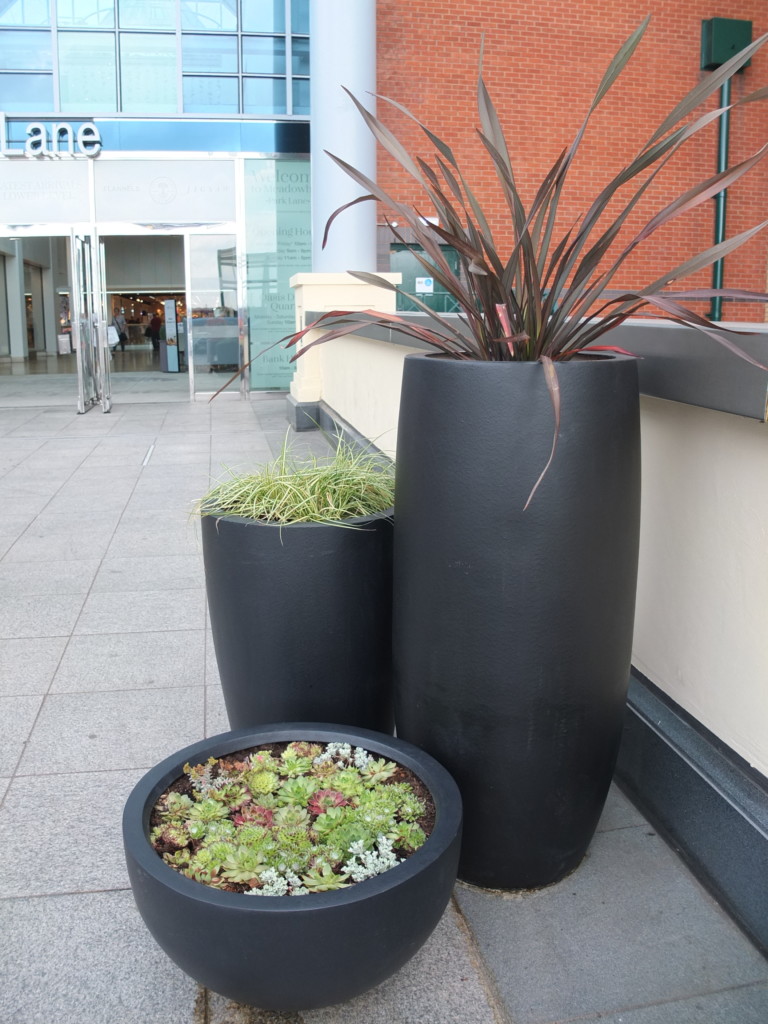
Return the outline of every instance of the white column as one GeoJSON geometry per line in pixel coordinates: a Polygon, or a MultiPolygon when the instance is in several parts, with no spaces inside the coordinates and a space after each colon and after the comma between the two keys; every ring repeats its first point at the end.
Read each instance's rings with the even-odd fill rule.
{"type": "Polygon", "coordinates": [[[354,105],[341,87],[346,87],[375,114],[375,101],[371,95],[376,89],[376,0],[310,0],[312,227],[313,272],[336,273],[351,270],[376,271],[376,208],[373,202],[364,203],[344,212],[333,224],[326,249],[321,248],[324,229],[329,216],[339,207],[366,192],[328,158],[326,150],[341,158],[375,181],[376,147],[374,139],[354,105]]]}

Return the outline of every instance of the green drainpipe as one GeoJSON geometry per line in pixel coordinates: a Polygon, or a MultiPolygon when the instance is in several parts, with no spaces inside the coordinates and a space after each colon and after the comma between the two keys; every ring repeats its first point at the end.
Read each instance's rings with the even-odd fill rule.
{"type": "MultiPolygon", "coordinates": [[[[725,110],[719,120],[717,173],[727,170],[728,162],[730,110],[725,110]]],[[[725,239],[726,225],[726,204],[727,194],[725,189],[715,196],[715,218],[714,243],[718,244],[725,239]]],[[[712,289],[721,289],[723,285],[723,258],[714,261],[712,276],[712,289]]],[[[722,299],[719,295],[712,298],[709,318],[714,321],[722,320],[722,299]]],[[[730,105],[731,97],[731,80],[727,79],[720,88],[720,106],[724,108],[730,105]]]]}
{"type": "MultiPolygon", "coordinates": [[[[749,44],[752,39],[752,21],[714,17],[701,22],[701,55],[700,66],[702,70],[713,70],[719,67],[749,44]]],[[[728,165],[729,131],[729,111],[725,110],[719,120],[717,172],[725,171],[728,165]]],[[[715,195],[715,216],[714,243],[718,244],[726,239],[726,189],[715,195]]],[[[713,263],[712,288],[720,290],[723,286],[723,262],[722,258],[713,263]]],[[[720,88],[720,108],[727,108],[731,101],[731,80],[727,79],[720,88]]],[[[721,321],[722,297],[712,297],[709,315],[710,320],[721,321]]],[[[740,74],[750,63],[748,59],[739,70],[740,74]]]]}

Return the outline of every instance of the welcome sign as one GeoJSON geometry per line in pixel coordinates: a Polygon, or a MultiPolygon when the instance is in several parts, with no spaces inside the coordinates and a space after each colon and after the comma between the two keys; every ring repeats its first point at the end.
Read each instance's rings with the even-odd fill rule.
{"type": "Polygon", "coordinates": [[[47,122],[37,121],[28,123],[25,127],[25,141],[22,149],[20,143],[13,144],[9,138],[5,113],[0,112],[0,157],[7,158],[25,157],[29,158],[96,157],[102,151],[102,140],[97,127],[93,122],[83,122],[75,127],[70,122],[47,122]]]}

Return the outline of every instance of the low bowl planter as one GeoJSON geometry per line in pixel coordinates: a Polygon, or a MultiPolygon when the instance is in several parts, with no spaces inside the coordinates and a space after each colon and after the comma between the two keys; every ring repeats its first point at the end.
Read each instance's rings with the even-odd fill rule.
{"type": "Polygon", "coordinates": [[[272,1010],[306,1010],[343,1002],[377,985],[403,966],[427,940],[445,910],[455,881],[461,837],[461,799],[453,779],[437,761],[409,743],[367,730],[313,723],[291,723],[238,730],[209,738],[175,753],[147,773],[133,789],[124,809],[123,834],[126,860],[134,897],[142,918],[157,942],[179,967],[203,985],[235,1001],[272,1010]],[[428,789],[435,805],[435,826],[426,842],[400,864],[380,875],[339,890],[295,896],[254,896],[212,888],[179,874],[156,853],[149,840],[151,810],[162,793],[183,774],[184,763],[198,763],[258,745],[298,741],[349,743],[410,769],[428,789]]]}

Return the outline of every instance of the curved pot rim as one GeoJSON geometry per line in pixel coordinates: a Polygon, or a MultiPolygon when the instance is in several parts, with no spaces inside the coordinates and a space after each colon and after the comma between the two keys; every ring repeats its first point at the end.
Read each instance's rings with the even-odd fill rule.
{"type": "Polygon", "coordinates": [[[134,787],[126,802],[123,814],[123,835],[126,848],[142,870],[167,887],[190,899],[233,909],[283,913],[344,906],[385,893],[418,874],[438,858],[456,837],[462,822],[462,806],[458,787],[446,769],[427,753],[406,741],[369,730],[340,725],[300,722],[271,724],[222,733],[182,748],[149,770],[134,787]],[[435,825],[426,843],[401,863],[382,874],[339,890],[306,895],[259,897],[219,890],[184,876],[166,864],[153,848],[148,837],[151,810],[160,794],[182,774],[182,765],[197,758],[223,755],[246,747],[275,742],[289,742],[302,739],[319,742],[349,742],[404,765],[416,774],[429,790],[436,807],[435,825]]]}
{"type": "MultiPolygon", "coordinates": [[[[443,366],[484,367],[490,373],[491,368],[536,367],[543,368],[540,360],[494,360],[472,359],[454,359],[440,352],[414,352],[406,354],[405,361],[426,360],[443,366]]],[[[586,349],[570,360],[554,360],[557,371],[572,366],[603,366],[619,362],[638,362],[640,357],[628,352],[599,351],[586,349]]]]}
{"type": "Polygon", "coordinates": [[[382,511],[365,516],[351,517],[334,521],[322,522],[313,521],[280,523],[225,513],[210,512],[200,516],[201,519],[221,520],[246,527],[257,527],[282,530],[287,529],[292,530],[304,528],[337,527],[347,528],[360,526],[383,519],[394,519],[394,506],[382,511]]]}

